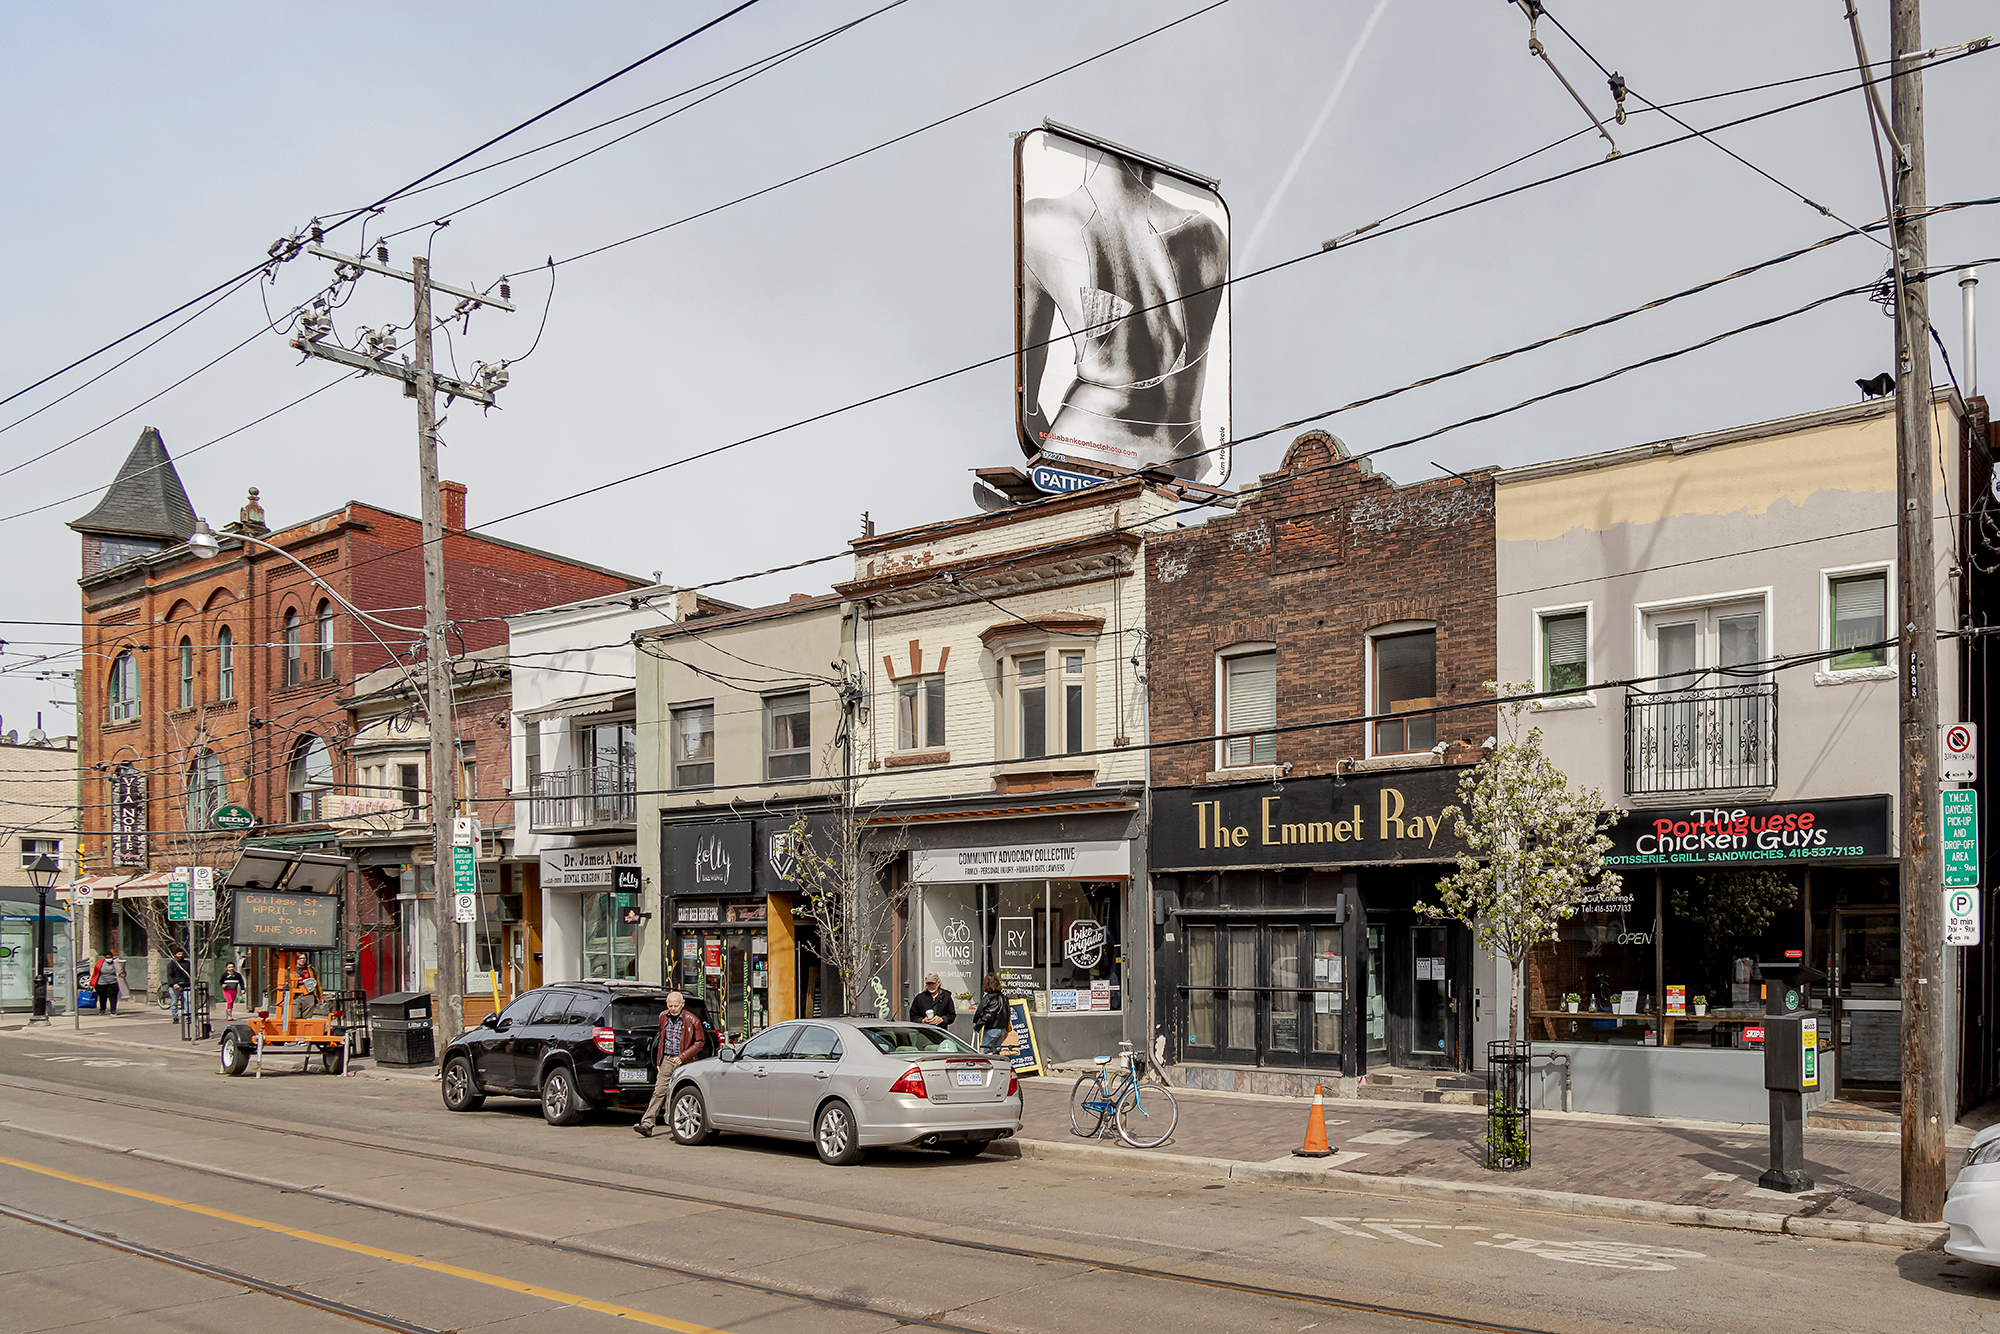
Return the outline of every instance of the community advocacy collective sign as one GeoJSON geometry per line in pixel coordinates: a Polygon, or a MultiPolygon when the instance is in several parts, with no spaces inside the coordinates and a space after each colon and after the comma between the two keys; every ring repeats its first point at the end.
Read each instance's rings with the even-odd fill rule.
{"type": "Polygon", "coordinates": [[[1614,846],[1605,859],[1610,866],[1702,865],[1769,862],[1829,862],[1890,858],[1889,797],[1880,795],[1795,802],[1710,807],[1649,809],[1629,811],[1611,831],[1614,846]]]}

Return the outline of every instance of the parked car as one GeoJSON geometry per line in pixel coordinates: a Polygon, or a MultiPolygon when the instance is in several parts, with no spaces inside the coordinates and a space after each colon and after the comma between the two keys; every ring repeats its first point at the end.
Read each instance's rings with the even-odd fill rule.
{"type": "Polygon", "coordinates": [[[1951,1229],[1944,1248],[1952,1256],[1991,1266],[2000,1266],[2000,1124],[1978,1132],[1966,1154],[1964,1163],[1948,1194],[1942,1216],[1951,1229]]]}
{"type": "Polygon", "coordinates": [[[823,1162],[839,1166],[859,1162],[871,1146],[937,1146],[958,1157],[970,1157],[1020,1130],[1023,1104],[1017,1080],[1008,1061],[987,1056],[933,1025],[847,1019],[813,1019],[781,1022],[737,1047],[723,1047],[715,1059],[691,1063],[676,1073],[669,1104],[669,1122],[674,1139],[685,1146],[705,1143],[720,1131],[813,1142],[823,1162]]]}
{"type": "Polygon", "coordinates": [[[477,1111],[489,1095],[538,1097],[546,1121],[555,1126],[575,1125],[592,1108],[643,1108],[653,1089],[653,1056],[659,1016],[669,991],[658,985],[589,981],[555,984],[527,992],[453,1041],[445,1052],[441,1087],[446,1108],[456,1112],[477,1111]]]}

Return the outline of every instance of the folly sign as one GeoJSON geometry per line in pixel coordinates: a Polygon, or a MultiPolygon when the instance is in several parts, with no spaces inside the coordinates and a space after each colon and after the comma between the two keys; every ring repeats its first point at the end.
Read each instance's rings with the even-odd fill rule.
{"type": "Polygon", "coordinates": [[[1159,870],[1400,862],[1451,862],[1462,847],[1444,810],[1455,803],[1461,767],[1441,767],[1346,778],[1307,778],[1219,787],[1155,789],[1151,845],[1153,866],[1159,870]]]}

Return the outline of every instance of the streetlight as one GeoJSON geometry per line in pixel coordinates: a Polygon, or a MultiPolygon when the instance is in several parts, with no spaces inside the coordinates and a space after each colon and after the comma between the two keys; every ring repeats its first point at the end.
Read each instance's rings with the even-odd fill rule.
{"type": "Polygon", "coordinates": [[[50,971],[48,967],[47,924],[48,892],[61,872],[59,858],[45,851],[24,858],[25,869],[38,895],[33,982],[33,1011],[30,1024],[49,1024],[48,989],[50,971]]]}

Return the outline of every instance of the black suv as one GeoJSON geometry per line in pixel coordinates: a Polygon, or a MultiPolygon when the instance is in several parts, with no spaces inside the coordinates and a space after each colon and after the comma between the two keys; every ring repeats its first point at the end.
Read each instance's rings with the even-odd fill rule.
{"type": "MultiPolygon", "coordinates": [[[[643,984],[593,981],[555,984],[526,993],[455,1040],[448,1046],[442,1072],[443,1101],[454,1112],[476,1111],[490,1094],[538,1097],[546,1120],[557,1127],[577,1124],[590,1109],[609,1106],[641,1109],[651,1096],[658,1018],[666,1003],[668,988],[643,984]]],[[[691,999],[687,1005],[700,1016],[700,1002],[691,999]]]]}

